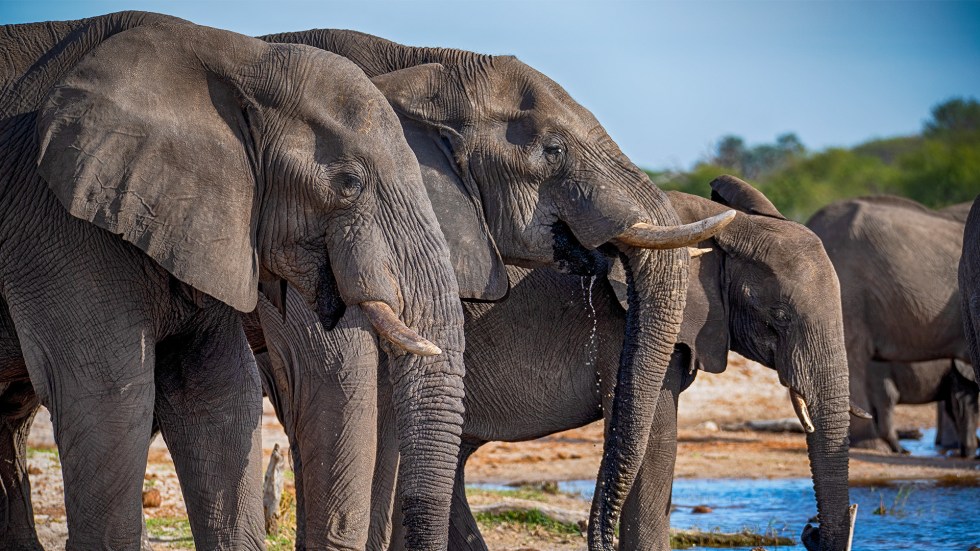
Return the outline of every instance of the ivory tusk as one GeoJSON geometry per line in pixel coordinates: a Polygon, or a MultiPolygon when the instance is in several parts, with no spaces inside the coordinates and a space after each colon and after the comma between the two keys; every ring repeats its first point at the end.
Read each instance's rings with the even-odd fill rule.
{"type": "Polygon", "coordinates": [[[845,549],[847,551],[851,551],[856,520],[858,507],[857,503],[850,505],[848,510],[849,514],[849,518],[850,524],[849,530],[848,537],[845,549]]]}
{"type": "Polygon", "coordinates": [[[850,406],[850,414],[856,417],[863,419],[873,419],[873,416],[868,412],[859,407],[851,401],[850,406]]]}
{"type": "Polygon", "coordinates": [[[691,258],[696,258],[708,253],[709,253],[714,249],[708,248],[687,247],[691,258]]]}
{"type": "Polygon", "coordinates": [[[794,389],[790,389],[791,402],[805,432],[807,433],[811,433],[815,432],[815,428],[809,414],[807,405],[803,396],[798,393],[794,389]]]}
{"type": "Polygon", "coordinates": [[[635,224],[613,239],[615,241],[636,247],[652,249],[671,249],[694,245],[716,234],[730,223],[734,218],[736,214],[734,210],[729,210],[717,215],[693,223],[676,226],[657,226],[642,222],[635,224]]]}
{"type": "Polygon", "coordinates": [[[441,354],[443,350],[422,337],[403,323],[394,313],[388,304],[382,301],[365,301],[358,304],[379,335],[395,345],[410,353],[422,356],[432,356],[441,354]]]}

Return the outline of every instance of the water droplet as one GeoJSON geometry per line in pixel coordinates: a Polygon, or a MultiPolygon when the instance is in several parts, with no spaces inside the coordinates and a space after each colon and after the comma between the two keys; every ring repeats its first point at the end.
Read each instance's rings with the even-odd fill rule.
{"type": "Polygon", "coordinates": [[[583,276],[580,280],[583,298],[586,303],[589,318],[592,322],[591,332],[586,343],[587,350],[586,361],[586,367],[594,369],[596,372],[597,388],[601,387],[601,374],[599,371],[597,363],[598,348],[597,325],[597,317],[595,308],[593,302],[593,288],[596,280],[596,276],[590,276],[587,289],[585,283],[587,278],[583,276]]]}

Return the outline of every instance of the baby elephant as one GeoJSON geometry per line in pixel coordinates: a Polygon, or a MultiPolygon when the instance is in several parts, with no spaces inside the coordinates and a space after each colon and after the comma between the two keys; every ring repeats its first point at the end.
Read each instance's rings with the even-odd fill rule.
{"type": "Polygon", "coordinates": [[[868,371],[868,393],[878,435],[897,453],[909,453],[899,443],[894,422],[894,407],[898,404],[922,404],[941,400],[945,401],[946,412],[953,421],[956,430],[959,452],[962,457],[973,457],[977,448],[978,393],[980,389],[974,379],[972,367],[962,361],[948,359],[913,363],[892,363],[874,362],[868,371]]]}

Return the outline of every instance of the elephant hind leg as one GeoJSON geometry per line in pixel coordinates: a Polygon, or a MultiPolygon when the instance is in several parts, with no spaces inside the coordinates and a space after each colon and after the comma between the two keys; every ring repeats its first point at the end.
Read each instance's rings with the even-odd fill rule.
{"type": "Polygon", "coordinates": [[[223,304],[200,312],[194,332],[166,339],[157,346],[155,416],[174,461],[191,524],[196,547],[200,549],[263,549],[265,535],[261,496],[261,383],[256,365],[237,314],[223,304]]]}
{"type": "Polygon", "coordinates": [[[19,550],[42,550],[35,529],[29,479],[27,469],[26,444],[32,422],[39,407],[39,402],[28,380],[0,384],[0,540],[4,549],[19,550]]]}
{"type": "Polygon", "coordinates": [[[451,514],[449,540],[449,549],[453,551],[486,551],[487,547],[480,532],[474,516],[468,504],[465,492],[465,464],[469,457],[478,449],[479,445],[469,445],[464,442],[461,446],[458,465],[456,471],[451,507],[451,514]]]}
{"type": "Polygon", "coordinates": [[[880,382],[877,388],[871,390],[872,407],[875,426],[878,435],[888,446],[893,453],[909,453],[900,444],[894,421],[894,410],[900,399],[900,394],[892,379],[886,378],[880,382]]]}

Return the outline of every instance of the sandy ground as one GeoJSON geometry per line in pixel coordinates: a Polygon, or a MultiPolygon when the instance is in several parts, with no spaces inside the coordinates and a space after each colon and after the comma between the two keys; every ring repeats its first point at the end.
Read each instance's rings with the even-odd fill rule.
{"type": "MultiPolygon", "coordinates": [[[[721,430],[716,428],[745,421],[789,418],[794,416],[785,389],[779,385],[774,371],[732,355],[727,372],[717,375],[701,373],[691,388],[681,396],[679,416],[679,446],[676,476],[703,478],[773,478],[810,476],[804,435],[721,430]]],[[[598,423],[530,442],[487,444],[472,457],[467,468],[467,483],[514,483],[594,478],[601,457],[602,425],[598,423]]],[[[40,412],[29,441],[29,463],[36,522],[46,549],[63,549],[66,534],[61,473],[46,411],[40,412]]],[[[980,480],[980,461],[938,457],[911,457],[871,451],[851,450],[850,477],[854,483],[907,479],[980,480]]],[[[161,506],[145,509],[154,548],[193,548],[186,526],[186,517],[174,468],[162,439],[157,439],[151,447],[144,489],[157,489],[161,495],[161,506]]],[[[491,549],[583,549],[584,541],[580,535],[556,535],[536,527],[497,525],[482,527],[491,549]]],[[[896,420],[900,428],[922,428],[934,426],[935,406],[899,406],[896,420]]],[[[286,439],[269,403],[265,403],[263,434],[266,462],[275,442],[287,450],[286,439]]],[[[587,503],[560,494],[545,498],[549,505],[570,510],[587,511],[587,503]]],[[[477,492],[470,499],[474,506],[493,502],[498,496],[477,492]]]]}

